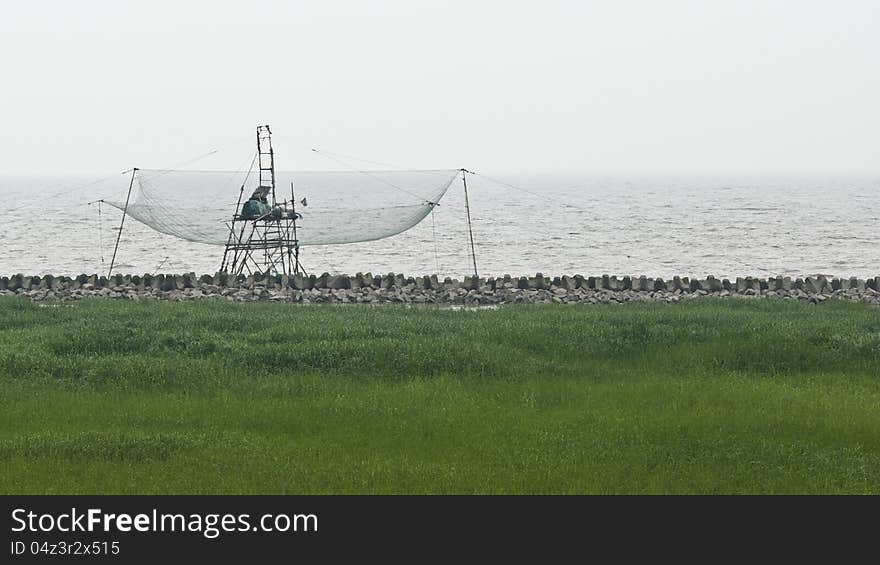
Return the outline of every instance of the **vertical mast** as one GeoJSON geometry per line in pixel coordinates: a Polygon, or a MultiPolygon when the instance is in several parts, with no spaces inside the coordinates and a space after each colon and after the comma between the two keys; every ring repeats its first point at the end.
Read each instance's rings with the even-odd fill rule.
{"type": "Polygon", "coordinates": [[[294,262],[292,271],[298,274],[301,270],[299,259],[299,249],[297,229],[296,199],[294,189],[294,182],[291,180],[291,208],[292,216],[293,244],[294,262]]]}
{"type": "Polygon", "coordinates": [[[274,154],[271,138],[271,132],[268,125],[263,125],[257,127],[257,143],[259,163],[259,185],[265,195],[271,193],[271,200],[267,200],[267,204],[273,208],[276,204],[275,181],[274,154]]]}

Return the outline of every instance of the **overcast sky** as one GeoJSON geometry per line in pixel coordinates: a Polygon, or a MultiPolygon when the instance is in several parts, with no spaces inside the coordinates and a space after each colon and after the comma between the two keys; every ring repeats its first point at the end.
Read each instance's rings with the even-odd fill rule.
{"type": "Polygon", "coordinates": [[[217,147],[226,167],[238,167],[251,149],[256,123],[269,122],[276,136],[280,169],[333,167],[308,152],[309,146],[413,168],[463,166],[488,171],[701,172],[872,172],[880,170],[880,2],[873,0],[601,1],[426,1],[200,2],[45,1],[2,3],[0,54],[3,76],[0,94],[0,173],[114,172],[131,166],[168,167],[217,147]]]}

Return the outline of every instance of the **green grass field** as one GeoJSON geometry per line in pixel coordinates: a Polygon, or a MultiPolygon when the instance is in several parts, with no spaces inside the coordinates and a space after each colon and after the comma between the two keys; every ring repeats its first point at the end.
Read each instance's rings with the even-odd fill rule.
{"type": "Polygon", "coordinates": [[[849,303],[802,304],[772,301],[705,300],[675,305],[527,306],[475,311],[268,304],[87,302],[38,306],[18,299],[0,299],[0,493],[879,493],[880,482],[880,310],[849,303]]]}

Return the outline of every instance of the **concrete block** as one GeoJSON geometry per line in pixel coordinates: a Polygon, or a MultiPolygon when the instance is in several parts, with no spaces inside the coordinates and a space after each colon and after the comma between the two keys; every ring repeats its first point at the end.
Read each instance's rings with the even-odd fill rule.
{"type": "Polygon", "coordinates": [[[313,288],[311,280],[309,276],[299,273],[298,273],[291,276],[290,279],[291,288],[302,291],[303,290],[307,290],[313,288]]]}
{"type": "Polygon", "coordinates": [[[703,289],[709,292],[721,292],[723,289],[721,281],[716,278],[712,275],[708,275],[701,285],[703,289]]]}
{"type": "Polygon", "coordinates": [[[866,289],[865,281],[856,277],[851,277],[848,282],[849,282],[848,288],[863,291],[866,289]]]}
{"type": "Polygon", "coordinates": [[[776,291],[788,291],[792,290],[792,282],[790,277],[777,276],[773,278],[768,279],[768,289],[776,291]]]}
{"type": "Polygon", "coordinates": [[[650,290],[648,287],[648,279],[644,275],[632,280],[632,289],[637,291],[642,292],[650,290]]]}
{"type": "Polygon", "coordinates": [[[548,280],[544,277],[542,273],[536,273],[535,277],[529,278],[529,288],[538,290],[545,289],[549,289],[550,287],[548,280]]]}
{"type": "Polygon", "coordinates": [[[326,284],[326,288],[333,289],[349,289],[352,287],[350,278],[346,275],[339,275],[335,276],[332,276],[328,279],[326,284]]]}
{"type": "Polygon", "coordinates": [[[823,288],[823,282],[816,278],[812,277],[807,277],[804,281],[804,290],[807,292],[816,294],[822,292],[823,288]]]}
{"type": "Polygon", "coordinates": [[[325,272],[318,276],[313,285],[314,289],[315,288],[321,289],[328,288],[328,283],[331,277],[329,273],[325,272]]]}
{"type": "Polygon", "coordinates": [[[465,276],[463,281],[460,287],[466,290],[479,290],[482,282],[482,279],[472,276],[465,276]]]}
{"type": "Polygon", "coordinates": [[[366,275],[359,272],[352,278],[351,282],[352,288],[364,288],[372,286],[372,275],[366,275]]]}

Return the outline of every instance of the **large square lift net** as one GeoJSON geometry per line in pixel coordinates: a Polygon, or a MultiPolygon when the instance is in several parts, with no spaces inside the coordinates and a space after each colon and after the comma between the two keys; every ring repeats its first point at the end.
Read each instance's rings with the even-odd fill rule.
{"type": "MultiPolygon", "coordinates": [[[[299,246],[365,242],[389,237],[410,229],[427,216],[440,201],[460,171],[456,169],[443,170],[331,171],[275,172],[277,203],[294,200],[301,218],[297,222],[297,238],[299,246]]],[[[157,231],[189,241],[222,246],[228,242],[232,218],[239,201],[243,204],[258,186],[258,178],[248,172],[138,169],[135,173],[132,191],[127,208],[128,215],[157,231]]],[[[120,210],[125,209],[125,200],[104,200],[120,210]]]]}

